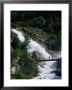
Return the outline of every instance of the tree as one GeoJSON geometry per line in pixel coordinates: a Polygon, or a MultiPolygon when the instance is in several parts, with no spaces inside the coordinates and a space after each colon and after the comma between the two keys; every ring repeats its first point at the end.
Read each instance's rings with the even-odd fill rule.
{"type": "Polygon", "coordinates": [[[59,34],[60,30],[61,32],[61,19],[55,16],[56,17],[49,17],[47,21],[48,31],[48,32],[56,34],[56,35],[59,34]]]}
{"type": "Polygon", "coordinates": [[[41,28],[44,26],[46,21],[45,21],[44,17],[40,16],[36,17],[35,17],[31,20],[30,24],[31,22],[31,26],[41,28]]]}
{"type": "Polygon", "coordinates": [[[12,75],[12,78],[19,79],[30,79],[36,76],[38,71],[38,66],[37,68],[38,63],[37,59],[35,55],[30,55],[32,54],[28,53],[27,48],[28,42],[29,44],[29,39],[27,38],[26,37],[25,42],[21,43],[19,44],[21,44],[20,47],[21,48],[15,49],[12,48],[12,52],[11,57],[12,57],[14,57],[14,59],[13,58],[12,59],[12,61],[15,59],[17,59],[18,56],[19,58],[17,65],[16,71],[14,75],[12,75]],[[20,51],[21,52],[18,51],[19,49],[20,51]],[[14,56],[14,55],[15,55],[16,56],[14,56]],[[34,58],[34,56],[35,56],[35,57],[34,58]]]}
{"type": "Polygon", "coordinates": [[[20,42],[17,35],[13,32],[11,30],[11,46],[15,49],[16,49],[20,47],[20,42]]]}

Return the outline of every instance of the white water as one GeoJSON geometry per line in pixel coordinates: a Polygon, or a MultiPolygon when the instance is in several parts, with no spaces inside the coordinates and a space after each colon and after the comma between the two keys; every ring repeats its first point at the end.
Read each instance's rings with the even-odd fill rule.
{"type": "Polygon", "coordinates": [[[52,79],[55,75],[56,74],[52,74],[51,71],[55,70],[51,68],[51,67],[55,61],[50,61],[52,62],[49,61],[45,61],[47,62],[42,62],[38,65],[39,71],[38,76],[33,79],[52,79]]]}
{"type": "MultiPolygon", "coordinates": [[[[33,78],[34,79],[51,79],[60,78],[55,75],[56,74],[50,73],[56,69],[56,68],[51,66],[55,65],[53,64],[57,62],[55,61],[46,61],[44,62],[40,62],[38,66],[39,71],[38,76],[33,78]]],[[[45,47],[44,47],[35,41],[31,39],[28,41],[30,41],[27,47],[28,48],[28,52],[31,53],[35,51],[38,51],[36,52],[40,53],[41,60],[42,59],[49,59],[53,57],[45,50],[45,47]]],[[[12,29],[13,32],[17,34],[20,41],[23,42],[25,41],[25,37],[23,36],[22,32],[15,30],[17,29],[12,29]]]]}
{"type": "MultiPolygon", "coordinates": [[[[42,59],[45,59],[52,58],[50,54],[47,52],[46,51],[44,47],[35,41],[31,39],[30,38],[29,43],[27,49],[28,47],[28,52],[31,53],[35,51],[39,52],[41,55],[42,59]]],[[[12,29],[13,32],[16,33],[20,41],[23,42],[25,41],[25,37],[23,36],[22,32],[15,30],[17,29],[12,29]]]]}
{"type": "Polygon", "coordinates": [[[21,42],[24,42],[25,39],[22,33],[22,32],[19,31],[15,29],[12,29],[13,32],[17,34],[18,37],[21,42]]]}
{"type": "Polygon", "coordinates": [[[30,41],[28,45],[28,52],[31,53],[35,51],[38,51],[36,52],[40,53],[41,57],[41,59],[46,59],[51,58],[51,55],[47,52],[46,51],[44,47],[35,41],[31,39],[30,40],[30,41]]]}

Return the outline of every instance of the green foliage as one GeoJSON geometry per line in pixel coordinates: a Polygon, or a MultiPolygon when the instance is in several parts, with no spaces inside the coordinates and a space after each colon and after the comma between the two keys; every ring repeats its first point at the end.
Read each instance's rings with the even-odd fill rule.
{"type": "Polygon", "coordinates": [[[59,33],[61,30],[61,19],[57,17],[52,17],[48,18],[47,22],[48,32],[50,33],[59,34],[59,33]]]}
{"type": "Polygon", "coordinates": [[[24,73],[24,77],[22,77],[28,79],[33,77],[37,75],[37,69],[38,71],[37,63],[38,65],[37,60],[37,58],[31,56],[27,51],[27,46],[29,41],[27,37],[24,43],[22,49],[21,47],[22,54],[20,62],[21,61],[20,63],[22,72],[24,73]]]}
{"type": "Polygon", "coordinates": [[[12,79],[22,79],[23,78],[22,73],[19,67],[19,69],[17,68],[16,68],[16,71],[14,75],[12,75],[12,79]]]}
{"type": "Polygon", "coordinates": [[[20,47],[20,42],[17,35],[11,31],[11,44],[14,49],[16,49],[20,47]]]}
{"type": "MultiPolygon", "coordinates": [[[[18,61],[16,71],[14,75],[10,75],[12,76],[12,79],[30,79],[36,76],[38,71],[38,69],[37,64],[38,66],[37,58],[35,57],[32,56],[34,55],[30,55],[27,51],[27,46],[29,42],[29,39],[27,38],[26,37],[25,42],[21,43],[20,42],[20,46],[15,48],[13,47],[15,46],[12,46],[16,44],[11,44],[12,45],[11,50],[11,64],[14,63],[15,65],[17,59],[18,61]]],[[[13,41],[15,38],[14,36],[14,38],[13,41]]]]}
{"type": "Polygon", "coordinates": [[[20,27],[24,27],[24,22],[16,22],[16,26],[20,27]]]}
{"type": "Polygon", "coordinates": [[[45,45],[48,49],[53,50],[60,50],[61,48],[61,36],[62,35],[58,34],[57,35],[52,33],[43,32],[42,29],[29,27],[23,27],[25,28],[21,30],[23,30],[23,32],[25,32],[27,36],[33,38],[31,39],[35,40],[40,43],[45,45]]]}
{"type": "Polygon", "coordinates": [[[13,13],[11,14],[12,26],[11,24],[12,28],[14,25],[14,27],[23,28],[22,31],[28,36],[26,37],[30,37],[35,40],[36,40],[40,43],[44,44],[48,49],[55,50],[60,50],[61,48],[61,12],[56,11],[52,12],[54,11],[48,12],[50,11],[46,12],[48,11],[43,12],[45,11],[30,11],[26,12],[28,11],[22,12],[16,12],[18,11],[14,12],[16,11],[10,13],[13,13]]]}
{"type": "Polygon", "coordinates": [[[37,17],[35,17],[31,20],[30,24],[32,27],[36,27],[41,28],[45,25],[45,19],[41,16],[37,17]]]}
{"type": "Polygon", "coordinates": [[[59,11],[22,11],[24,12],[20,11],[12,11],[11,14],[11,25],[12,29],[14,26],[14,28],[17,27],[28,27],[43,28],[47,28],[47,32],[52,33],[58,34],[60,32],[61,28],[61,12],[59,11]]]}
{"type": "Polygon", "coordinates": [[[39,59],[37,56],[37,52],[33,52],[32,54],[28,53],[27,48],[29,42],[29,38],[31,38],[36,41],[46,46],[46,49],[54,50],[57,51],[55,50],[60,50],[61,48],[61,12],[54,12],[56,11],[52,12],[53,11],[49,12],[45,11],[46,12],[42,11],[22,11],[24,12],[20,11],[12,11],[11,14],[11,28],[21,28],[19,29],[23,32],[26,39],[25,38],[25,42],[21,43],[19,40],[17,35],[11,31],[11,64],[16,63],[16,61],[18,61],[17,66],[16,71],[14,75],[11,75],[12,79],[30,79],[36,76],[38,72],[38,66],[37,68],[38,63],[38,59],[39,59]]]}
{"type": "Polygon", "coordinates": [[[11,62],[12,64],[17,63],[15,62],[19,60],[17,59],[21,56],[20,43],[20,42],[17,36],[14,32],[11,31],[11,62]]]}
{"type": "Polygon", "coordinates": [[[47,44],[49,49],[54,50],[60,50],[61,44],[60,46],[61,40],[62,39],[54,34],[52,34],[48,36],[48,42],[45,44],[47,44]]]}
{"type": "Polygon", "coordinates": [[[22,66],[22,71],[26,74],[27,78],[28,76],[32,76],[33,77],[37,75],[37,68],[38,70],[37,65],[37,61],[33,58],[28,55],[24,60],[23,58],[24,64],[22,66]]]}

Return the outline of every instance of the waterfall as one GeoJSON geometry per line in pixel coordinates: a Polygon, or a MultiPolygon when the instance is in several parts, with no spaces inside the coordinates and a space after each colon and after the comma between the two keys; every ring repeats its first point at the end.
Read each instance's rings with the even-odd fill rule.
{"type": "MultiPolygon", "coordinates": [[[[60,78],[53,73],[50,73],[54,70],[56,70],[56,68],[54,67],[52,67],[55,62],[56,64],[56,61],[47,61],[43,62],[40,62],[38,65],[39,72],[37,77],[32,78],[35,79],[54,79],[52,78],[56,79],[54,78],[60,78]]],[[[36,52],[40,53],[42,59],[50,59],[53,57],[46,51],[45,47],[44,47],[37,42],[33,40],[30,38],[29,41],[29,43],[27,47],[29,53],[31,53],[35,51],[38,51],[36,52]]],[[[21,31],[17,31],[16,29],[12,29],[13,32],[16,33],[20,41],[23,42],[25,41],[25,38],[21,31]]]]}
{"type": "Polygon", "coordinates": [[[12,29],[13,32],[17,34],[18,37],[21,42],[24,42],[25,39],[22,33],[22,32],[19,31],[15,29],[12,29]]]}
{"type": "Polygon", "coordinates": [[[28,52],[32,53],[32,52],[36,51],[40,53],[42,55],[40,56],[44,58],[41,59],[47,59],[51,58],[51,55],[47,52],[46,51],[44,47],[35,41],[31,39],[30,40],[30,41],[28,45],[28,52]]]}
{"type": "MultiPolygon", "coordinates": [[[[35,51],[39,52],[41,55],[42,56],[44,57],[41,59],[47,59],[51,58],[51,55],[47,52],[46,51],[44,47],[35,41],[31,39],[29,41],[28,47],[27,45],[28,51],[30,53],[31,53],[35,51]]],[[[20,41],[23,42],[25,41],[25,38],[21,31],[17,31],[16,29],[12,29],[13,32],[16,33],[20,41]]]]}

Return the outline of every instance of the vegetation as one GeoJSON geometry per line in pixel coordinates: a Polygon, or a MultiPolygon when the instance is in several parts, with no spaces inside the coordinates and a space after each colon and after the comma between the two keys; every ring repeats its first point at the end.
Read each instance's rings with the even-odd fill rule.
{"type": "Polygon", "coordinates": [[[11,26],[13,28],[20,28],[29,36],[33,38],[39,42],[44,44],[49,48],[47,49],[56,50],[60,50],[61,48],[61,12],[59,11],[47,11],[49,12],[45,11],[22,11],[24,12],[20,11],[12,11],[11,14],[11,23],[12,21],[11,26]]]}
{"type": "Polygon", "coordinates": [[[36,76],[38,72],[38,66],[37,68],[38,63],[38,59],[36,53],[37,52],[35,52],[31,54],[27,52],[27,46],[29,42],[29,37],[33,39],[34,40],[35,40],[43,45],[45,45],[47,49],[54,50],[56,51],[61,50],[61,12],[59,11],[11,11],[11,28],[20,28],[20,30],[24,33],[25,37],[26,37],[25,42],[21,43],[18,38],[16,34],[11,31],[11,66],[16,66],[16,70],[15,74],[11,74],[11,78],[14,79],[30,79],[36,76]]]}
{"type": "MultiPolygon", "coordinates": [[[[30,79],[35,76],[36,76],[38,71],[38,66],[37,68],[38,61],[36,60],[38,60],[35,53],[31,53],[33,54],[31,56],[27,51],[27,45],[29,41],[28,42],[28,38],[25,40],[26,41],[21,44],[20,42],[14,42],[15,41],[12,42],[11,53],[11,58],[12,56],[11,60],[11,64],[12,64],[16,65],[17,69],[16,67],[16,71],[14,75],[12,73],[11,77],[12,75],[12,78],[19,79],[30,79]],[[15,47],[12,46],[16,44],[18,47],[15,46],[15,47]],[[20,46],[17,45],[17,43],[19,43],[20,46]]],[[[15,38],[14,38],[15,40],[17,39],[15,38]]]]}

